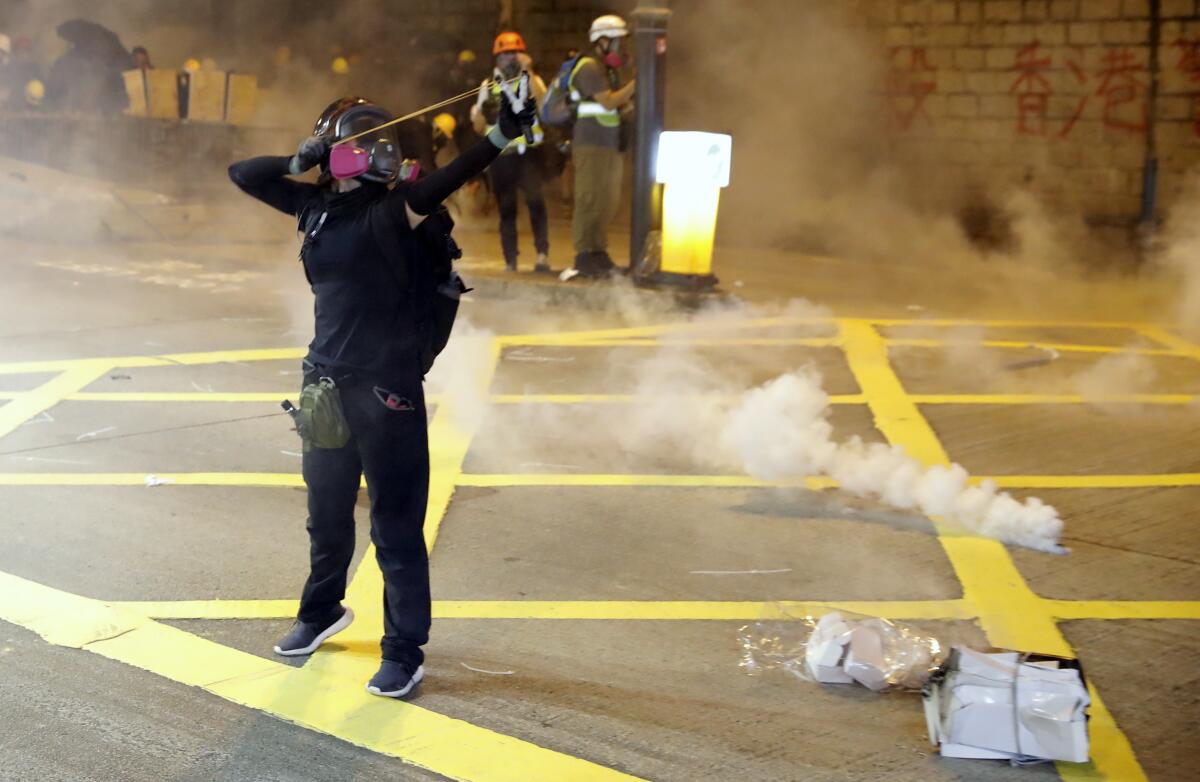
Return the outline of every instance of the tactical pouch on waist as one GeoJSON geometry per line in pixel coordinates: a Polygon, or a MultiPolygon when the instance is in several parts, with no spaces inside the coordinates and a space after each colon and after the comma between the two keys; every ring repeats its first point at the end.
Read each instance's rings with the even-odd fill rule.
{"type": "Polygon", "coordinates": [[[292,417],[306,449],[315,448],[334,449],[344,447],[350,439],[350,430],[344,414],[339,392],[332,378],[322,377],[317,382],[306,385],[301,392],[298,409],[285,402],[284,407],[292,417]]]}

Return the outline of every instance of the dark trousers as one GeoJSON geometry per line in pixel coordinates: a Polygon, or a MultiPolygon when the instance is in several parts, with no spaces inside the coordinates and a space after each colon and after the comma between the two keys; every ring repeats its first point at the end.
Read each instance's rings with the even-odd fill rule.
{"type": "Polygon", "coordinates": [[[310,538],[310,573],[301,598],[299,616],[300,621],[326,623],[335,615],[346,591],[348,570],[355,547],[354,511],[361,478],[365,473],[370,501],[371,537],[384,581],[384,632],[381,657],[415,666],[424,661],[421,646],[427,643],[431,620],[428,556],[423,533],[430,471],[426,414],[421,375],[415,364],[409,379],[384,383],[356,376],[340,376],[305,363],[305,384],[314,382],[324,374],[334,377],[352,436],[347,445],[338,449],[308,449],[303,456],[303,476],[308,487],[308,531],[310,538]]]}
{"type": "Polygon", "coordinates": [[[538,253],[549,253],[547,214],[543,192],[541,147],[527,148],[524,155],[513,152],[501,155],[490,166],[491,186],[497,200],[499,214],[501,242],[506,264],[511,267],[516,267],[518,252],[516,219],[518,208],[518,188],[524,193],[534,236],[535,247],[538,253]]]}

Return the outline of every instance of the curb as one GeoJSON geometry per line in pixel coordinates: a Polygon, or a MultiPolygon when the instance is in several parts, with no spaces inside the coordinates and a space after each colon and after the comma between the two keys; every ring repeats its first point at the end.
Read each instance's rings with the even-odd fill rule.
{"type": "Polygon", "coordinates": [[[547,306],[569,306],[577,309],[598,310],[612,310],[617,304],[617,297],[624,303],[632,303],[648,309],[661,310],[670,309],[693,310],[710,301],[737,298],[732,294],[718,289],[707,293],[697,293],[688,291],[638,287],[625,278],[618,278],[614,281],[575,279],[569,282],[560,282],[557,277],[531,273],[502,276],[466,271],[463,278],[472,290],[468,295],[484,299],[533,299],[536,304],[547,306]]]}

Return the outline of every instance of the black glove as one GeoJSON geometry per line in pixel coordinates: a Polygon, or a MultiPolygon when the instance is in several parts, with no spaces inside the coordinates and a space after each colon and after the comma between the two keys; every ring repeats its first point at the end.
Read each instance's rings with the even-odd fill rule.
{"type": "Polygon", "coordinates": [[[293,174],[299,174],[309,170],[323,161],[329,153],[329,143],[324,137],[313,136],[302,141],[296,153],[289,162],[289,171],[293,174]]]}
{"type": "Polygon", "coordinates": [[[536,101],[531,93],[525,100],[525,106],[520,113],[515,112],[507,96],[501,94],[497,125],[503,136],[511,141],[521,137],[527,129],[532,127],[536,118],[536,101]]]}

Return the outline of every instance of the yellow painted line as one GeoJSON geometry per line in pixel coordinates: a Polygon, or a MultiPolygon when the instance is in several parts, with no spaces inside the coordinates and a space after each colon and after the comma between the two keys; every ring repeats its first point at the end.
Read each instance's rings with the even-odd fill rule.
{"type": "Polygon", "coordinates": [[[1200,359],[1200,346],[1186,339],[1175,334],[1160,326],[1152,325],[1145,325],[1135,329],[1144,337],[1194,358],[1200,359]]]}
{"type": "Polygon", "coordinates": [[[597,340],[582,340],[566,343],[552,342],[543,346],[557,346],[587,348],[598,347],[665,347],[678,346],[695,347],[750,346],[764,347],[797,346],[820,348],[837,347],[839,343],[835,338],[785,338],[753,337],[741,338],[673,337],[669,339],[647,338],[628,338],[597,340]]]}
{"type": "Polygon", "coordinates": [[[885,344],[890,347],[942,348],[957,344],[1005,349],[1049,349],[1061,352],[1074,352],[1103,354],[1124,353],[1152,356],[1188,356],[1186,351],[1162,348],[1146,348],[1103,346],[1034,341],[986,340],[971,342],[956,340],[943,340],[920,338],[895,338],[884,340],[885,344]]]}
{"type": "MultiPolygon", "coordinates": [[[[1090,397],[1074,394],[911,394],[910,399],[917,404],[930,405],[1026,405],[1111,404],[1185,405],[1198,401],[1200,395],[1184,394],[1139,394],[1090,397]]],[[[79,392],[64,396],[63,401],[80,402],[148,403],[277,403],[296,394],[296,389],[267,392],[79,392]]],[[[489,397],[492,404],[553,404],[568,405],[632,403],[644,398],[631,394],[496,394],[489,397]]],[[[830,395],[829,402],[833,405],[857,405],[867,403],[862,394],[830,395]]],[[[0,391],[0,400],[22,398],[34,391],[0,391]]],[[[440,402],[440,395],[427,395],[429,405],[440,402]]]]}
{"type": "Polygon", "coordinates": [[[835,485],[832,480],[821,477],[812,477],[799,481],[771,482],[740,475],[678,475],[636,474],[532,474],[462,474],[458,479],[458,485],[476,487],[702,487],[729,488],[788,487],[803,487],[812,490],[828,489],[835,485]]]}
{"type": "MultiPolygon", "coordinates": [[[[965,599],[921,601],[555,601],[433,600],[433,618],[490,619],[732,620],[817,616],[833,610],[897,619],[949,620],[974,618],[975,612],[965,599]]],[[[154,619],[266,619],[295,617],[298,607],[298,600],[256,599],[217,599],[168,601],[119,601],[107,605],[154,619]]],[[[1177,620],[1200,619],[1200,601],[1122,601],[1042,599],[1043,606],[1058,620],[1177,620]]]]}
{"type": "MultiPolygon", "coordinates": [[[[940,541],[963,588],[964,598],[978,613],[979,622],[993,646],[1060,655],[1071,655],[1070,647],[1043,600],[1031,590],[1003,545],[994,540],[954,533],[935,518],[940,541]]],[[[901,446],[926,465],[950,463],[948,457],[934,431],[905,390],[889,361],[887,344],[870,322],[845,318],[839,322],[848,363],[867,399],[878,427],[888,441],[901,446]]],[[[1130,745],[1097,695],[1093,694],[1091,764],[1081,769],[1070,764],[1058,763],[1059,774],[1121,781],[1146,779],[1130,745]]]]}
{"type": "Polygon", "coordinates": [[[110,365],[102,362],[86,362],[65,370],[60,374],[22,395],[0,408],[0,438],[6,436],[24,423],[56,405],[66,396],[77,391],[91,383],[110,369],[110,365]]]}
{"type": "MultiPolygon", "coordinates": [[[[474,423],[464,421],[457,415],[451,401],[440,406],[430,426],[429,433],[431,465],[431,478],[429,499],[424,526],[427,549],[432,552],[443,519],[448,508],[462,471],[462,466],[475,433],[474,423]]],[[[489,346],[490,354],[489,359],[473,380],[481,396],[486,395],[500,359],[501,345],[493,338],[489,346]]]]}
{"type": "Polygon", "coordinates": [[[1088,712],[1090,717],[1088,729],[1092,761],[1086,764],[1056,763],[1056,769],[1064,782],[1093,782],[1098,779],[1116,782],[1149,782],[1128,739],[1119,727],[1093,683],[1088,683],[1091,702],[1088,712]]]}
{"type": "Polygon", "coordinates": [[[1200,396],[1188,394],[1137,394],[1096,397],[1086,397],[1075,394],[913,394],[909,397],[915,404],[932,405],[1028,405],[1117,404],[1177,405],[1191,404],[1200,398],[1200,396]]]}
{"type": "Polygon", "coordinates": [[[970,607],[963,600],[906,601],[843,601],[821,602],[791,601],[758,602],[746,601],[442,601],[434,601],[434,617],[444,619],[526,619],[625,620],[697,620],[730,621],[770,619],[801,619],[808,615],[819,616],[835,610],[894,619],[969,619],[973,617],[970,607]]]}
{"type": "Polygon", "coordinates": [[[1135,330],[1152,324],[1123,321],[1067,321],[1043,320],[970,319],[858,318],[857,321],[878,326],[910,326],[951,327],[968,325],[1001,328],[1066,328],[1135,330]]]}
{"type": "Polygon", "coordinates": [[[1110,475],[1010,476],[994,476],[989,478],[1002,488],[1045,489],[1119,489],[1198,486],[1200,482],[1200,473],[1178,473],[1180,474],[1110,475]]]}
{"type": "Polygon", "coordinates": [[[670,334],[739,330],[770,327],[801,325],[828,325],[834,323],[831,318],[764,317],[729,323],[682,321],[643,326],[614,328],[568,332],[516,334],[497,337],[502,347],[564,344],[626,338],[649,337],[670,334]]]}
{"type": "MultiPolygon", "coordinates": [[[[494,404],[551,404],[572,405],[595,404],[623,404],[647,401],[648,397],[630,394],[497,394],[491,396],[490,401],[494,404]]],[[[865,398],[860,394],[830,395],[829,403],[835,405],[854,405],[865,404],[865,398]]],[[[725,399],[734,400],[738,397],[727,395],[681,395],[679,399],[725,399]]]]}
{"type": "Polygon", "coordinates": [[[67,359],[0,363],[0,374],[24,374],[65,371],[89,363],[105,364],[110,368],[141,368],[184,365],[199,365],[238,362],[248,362],[278,360],[299,360],[307,354],[307,348],[269,348],[168,354],[153,356],[122,356],[87,359],[67,359]]]}
{"type": "MultiPolygon", "coordinates": [[[[202,352],[168,354],[152,357],[168,364],[183,365],[199,365],[238,362],[250,362],[280,360],[301,360],[307,353],[307,348],[270,348],[266,349],[249,349],[202,352]]],[[[123,364],[118,366],[128,366],[123,364]]]]}
{"type": "Polygon", "coordinates": [[[294,398],[298,392],[294,389],[290,391],[268,392],[79,392],[66,397],[67,401],[78,402],[160,403],[193,402],[232,403],[272,403],[277,404],[289,397],[294,398]]]}
{"type": "Polygon", "coordinates": [[[111,606],[140,614],[149,618],[178,620],[187,619],[259,619],[292,618],[297,615],[299,600],[253,599],[244,600],[228,599],[209,600],[149,601],[127,601],[111,602],[111,606]]]}
{"type": "Polygon", "coordinates": [[[251,472],[229,473],[155,473],[134,472],[130,473],[0,473],[0,485],[9,486],[144,486],[149,474],[168,483],[155,489],[165,488],[171,485],[187,486],[256,487],[296,487],[305,485],[301,475],[289,473],[257,473],[251,472]]]}
{"type": "MultiPolygon", "coordinates": [[[[481,782],[557,782],[568,779],[584,782],[604,782],[636,779],[626,774],[426,710],[415,704],[379,698],[365,692],[362,680],[343,678],[316,659],[298,669],[215,643],[125,610],[0,573],[0,618],[38,633],[51,643],[78,648],[158,674],[313,730],[317,730],[453,779],[481,782]]],[[[337,658],[338,652],[326,652],[323,658],[337,658]]]]}
{"type": "MultiPolygon", "coordinates": [[[[819,616],[834,610],[897,619],[971,619],[973,615],[968,604],[961,599],[923,601],[634,601],[552,601],[434,600],[432,606],[434,619],[589,619],[612,620],[712,620],[716,621],[802,618],[808,615],[819,616]]],[[[109,605],[153,619],[266,619],[295,617],[298,609],[297,600],[204,600],[198,601],[122,601],[109,605]]]]}
{"type": "Polygon", "coordinates": [[[1123,620],[1146,619],[1200,619],[1200,601],[1102,601],[1070,600],[1044,600],[1045,604],[1055,617],[1064,620],[1123,620]]]}
{"type": "MultiPolygon", "coordinates": [[[[816,476],[801,480],[765,481],[742,475],[599,474],[535,473],[495,474],[460,474],[453,480],[456,486],[483,487],[666,487],[758,488],[801,487],[815,491],[835,488],[837,483],[828,477],[816,476]]],[[[13,472],[0,474],[0,486],[143,486],[149,474],[166,482],[163,486],[266,487],[294,488],[305,486],[299,473],[227,472],[148,473],[144,472],[110,473],[59,473],[13,472]]],[[[973,476],[972,484],[990,480],[1002,488],[1057,489],[1186,487],[1200,485],[1200,472],[1156,475],[1001,476],[973,476]]],[[[431,486],[431,500],[448,498],[448,482],[431,486]]],[[[436,527],[428,527],[428,539],[436,539],[436,527]]],[[[448,445],[455,445],[452,436],[441,440],[448,445]]],[[[454,460],[448,457],[440,462],[446,464],[454,460]]],[[[427,521],[438,517],[427,515],[427,521]]]]}
{"type": "MultiPolygon", "coordinates": [[[[190,402],[209,403],[278,403],[286,398],[294,398],[297,392],[293,389],[269,392],[79,392],[65,396],[63,401],[82,402],[144,403],[185,403],[190,402]]],[[[553,404],[570,405],[620,403],[636,402],[645,398],[630,394],[496,394],[489,397],[492,404],[553,404]]],[[[830,395],[830,404],[839,405],[865,404],[865,398],[860,395],[830,395]]],[[[32,392],[26,391],[0,391],[0,399],[16,399],[32,392]]],[[[427,404],[439,404],[443,395],[431,394],[426,396],[427,404]]],[[[694,398],[705,398],[704,394],[694,398]]]]}

